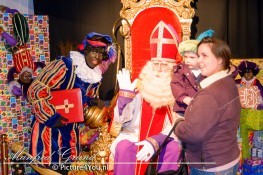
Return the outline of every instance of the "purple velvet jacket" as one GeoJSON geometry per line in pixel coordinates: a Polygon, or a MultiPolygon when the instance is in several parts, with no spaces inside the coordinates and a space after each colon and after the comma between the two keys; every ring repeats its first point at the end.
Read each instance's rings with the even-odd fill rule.
{"type": "Polygon", "coordinates": [[[239,126],[241,108],[238,91],[235,82],[231,76],[222,75],[222,70],[217,76],[209,77],[203,80],[200,84],[202,89],[198,91],[194,98],[190,103],[185,113],[185,121],[180,122],[176,128],[175,133],[178,138],[186,144],[186,157],[188,162],[195,162],[195,164],[190,164],[191,167],[202,169],[206,169],[221,166],[229,163],[239,158],[240,152],[237,141],[237,130],[239,126]],[[196,162],[214,162],[214,164],[199,164],[196,162]]]}
{"type": "Polygon", "coordinates": [[[176,112],[185,112],[185,110],[187,107],[187,106],[184,102],[183,104],[183,99],[188,96],[191,97],[193,97],[196,93],[198,90],[198,84],[204,77],[200,75],[198,76],[200,77],[196,78],[189,68],[188,67],[188,66],[183,63],[180,64],[176,66],[175,65],[174,74],[171,82],[171,86],[172,92],[176,100],[174,105],[173,110],[176,112]]]}

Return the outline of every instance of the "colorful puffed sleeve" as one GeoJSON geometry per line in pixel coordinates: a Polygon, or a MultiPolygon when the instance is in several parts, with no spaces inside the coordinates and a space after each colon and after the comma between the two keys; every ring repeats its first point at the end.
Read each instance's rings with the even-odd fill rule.
{"type": "Polygon", "coordinates": [[[47,125],[57,120],[59,116],[56,112],[56,111],[55,107],[51,104],[50,104],[48,100],[51,99],[51,94],[50,90],[53,89],[59,89],[61,84],[65,81],[65,77],[67,70],[67,68],[63,60],[56,60],[45,66],[41,72],[30,86],[28,90],[28,99],[31,104],[32,104],[34,111],[37,122],[38,120],[40,123],[44,123],[47,125]]]}

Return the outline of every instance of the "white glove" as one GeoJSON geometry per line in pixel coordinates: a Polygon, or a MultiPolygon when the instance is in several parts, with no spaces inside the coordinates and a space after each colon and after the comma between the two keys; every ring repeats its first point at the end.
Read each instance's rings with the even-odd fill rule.
{"type": "Polygon", "coordinates": [[[153,155],[154,153],[154,149],[152,145],[147,141],[140,141],[142,142],[138,142],[134,144],[138,146],[142,145],[143,146],[141,150],[136,154],[136,157],[138,161],[143,161],[147,162],[153,155]]]}
{"type": "Polygon", "coordinates": [[[118,72],[117,77],[118,82],[119,86],[120,89],[134,91],[135,87],[136,87],[137,79],[135,80],[131,83],[131,79],[129,70],[128,70],[124,68],[118,72]]]}

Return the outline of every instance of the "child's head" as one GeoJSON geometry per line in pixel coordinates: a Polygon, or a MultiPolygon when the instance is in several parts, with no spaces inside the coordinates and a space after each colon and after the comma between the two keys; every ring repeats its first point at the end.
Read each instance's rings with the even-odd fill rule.
{"type": "Polygon", "coordinates": [[[184,59],[184,63],[190,68],[188,69],[199,69],[199,67],[197,63],[198,58],[197,51],[197,46],[199,42],[198,40],[186,40],[188,41],[184,41],[179,44],[179,49],[178,49],[181,55],[184,59]]]}

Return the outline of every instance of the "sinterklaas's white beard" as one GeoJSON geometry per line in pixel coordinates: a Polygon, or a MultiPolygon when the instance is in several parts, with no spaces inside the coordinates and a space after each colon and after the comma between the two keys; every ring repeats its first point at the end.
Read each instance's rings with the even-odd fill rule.
{"type": "Polygon", "coordinates": [[[176,101],[175,100],[172,94],[171,89],[170,83],[171,81],[171,71],[165,72],[157,72],[152,70],[152,63],[148,62],[144,68],[142,70],[139,77],[140,77],[140,85],[138,88],[140,93],[145,101],[149,103],[154,109],[169,105],[174,105],[172,104],[176,101]]]}

